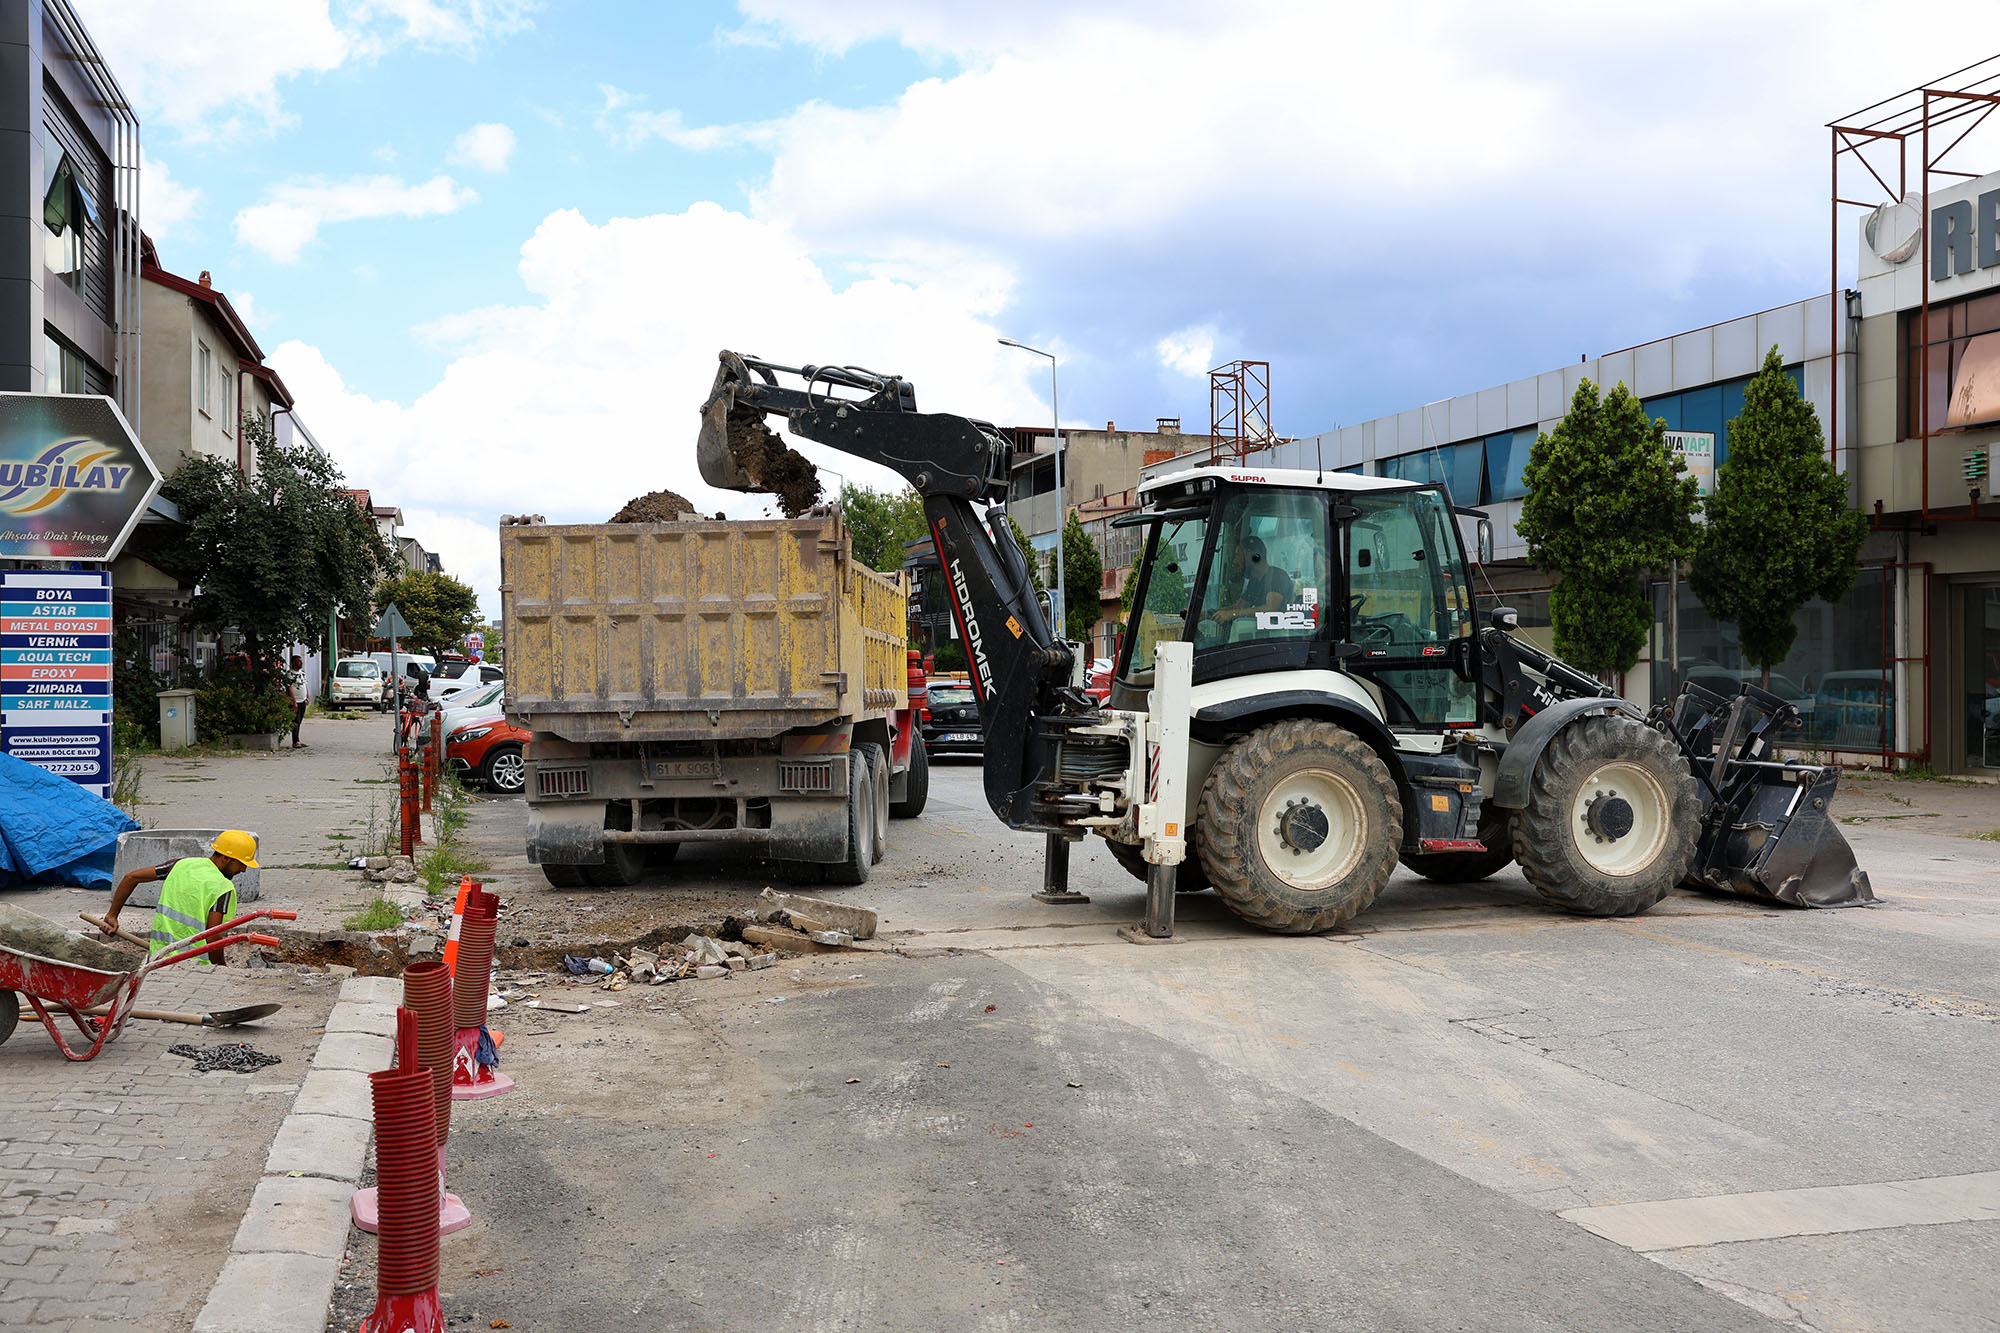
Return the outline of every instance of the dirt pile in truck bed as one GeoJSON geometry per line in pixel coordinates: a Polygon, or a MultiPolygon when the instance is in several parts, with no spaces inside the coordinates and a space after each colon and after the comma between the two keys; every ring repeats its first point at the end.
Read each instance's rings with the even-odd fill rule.
{"type": "Polygon", "coordinates": [[[822,495],[815,465],[787,446],[755,410],[731,411],[726,422],[729,451],[757,486],[776,495],[781,512],[788,517],[798,517],[812,507],[822,495]]]}
{"type": "Polygon", "coordinates": [[[645,523],[673,521],[679,514],[694,512],[695,506],[682,496],[669,490],[659,490],[639,496],[627,502],[608,522],[615,523],[645,523]]]}

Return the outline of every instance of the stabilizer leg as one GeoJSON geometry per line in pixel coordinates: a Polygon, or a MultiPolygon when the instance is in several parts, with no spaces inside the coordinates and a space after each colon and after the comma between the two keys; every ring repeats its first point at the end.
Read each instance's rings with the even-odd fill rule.
{"type": "Polygon", "coordinates": [[[1070,849],[1068,840],[1058,833],[1050,832],[1045,835],[1046,841],[1044,879],[1042,890],[1032,895],[1037,901],[1050,904],[1088,904],[1091,900],[1088,895],[1072,891],[1068,881],[1070,849]]]}

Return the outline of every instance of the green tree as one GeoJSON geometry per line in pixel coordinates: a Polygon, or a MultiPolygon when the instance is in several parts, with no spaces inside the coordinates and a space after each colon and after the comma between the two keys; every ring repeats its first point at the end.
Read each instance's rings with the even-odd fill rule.
{"type": "Polygon", "coordinates": [[[294,642],[320,643],[333,613],[366,614],[375,583],[392,558],[372,519],[345,490],[340,469],[312,444],[281,445],[264,423],[247,416],[239,425],[257,463],[248,478],[230,461],[199,455],[189,458],[162,487],[162,494],[178,506],[185,526],[162,544],[162,561],[199,589],[190,611],[196,623],[214,629],[233,628],[243,636],[253,678],[265,683],[281,668],[274,656],[294,642]]]}
{"type": "Polygon", "coordinates": [[[839,500],[850,532],[856,559],[878,572],[896,572],[903,568],[906,543],[930,535],[921,499],[911,488],[882,492],[845,482],[841,488],[839,500]]]}
{"type": "Polygon", "coordinates": [[[412,645],[433,656],[462,651],[466,633],[481,626],[476,595],[470,587],[446,574],[423,572],[407,572],[385,580],[376,592],[376,605],[382,608],[394,602],[412,631],[404,646],[412,645]]]}
{"type": "Polygon", "coordinates": [[[1606,679],[1635,665],[1652,620],[1643,575],[1688,557],[1692,550],[1697,484],[1664,440],[1664,422],[1648,419],[1641,404],[1622,383],[1601,399],[1596,385],[1583,379],[1562,422],[1536,440],[1523,476],[1527,490],[1517,527],[1535,564],[1563,579],[1550,599],[1557,654],[1579,667],[1606,679]]]}
{"type": "Polygon", "coordinates": [[[1095,545],[1086,534],[1074,511],[1068,514],[1062,536],[1064,567],[1064,601],[1067,638],[1088,643],[1092,642],[1092,631],[1101,618],[1100,594],[1102,583],[1102,562],[1095,545]]]}
{"type": "Polygon", "coordinates": [[[1796,611],[1814,595],[1831,602],[1846,594],[1856,575],[1868,521],[1849,505],[1847,481],[1829,461],[1819,419],[1784,368],[1773,345],[1758,375],[1746,386],[1742,413],[1729,427],[1729,458],[1718,469],[1713,493],[1705,499],[1706,523],[1698,536],[1689,582],[1705,609],[1717,620],[1736,623],[1744,659],[1760,668],[1767,688],[1772,667],[1787,657],[1796,636],[1796,611]]]}

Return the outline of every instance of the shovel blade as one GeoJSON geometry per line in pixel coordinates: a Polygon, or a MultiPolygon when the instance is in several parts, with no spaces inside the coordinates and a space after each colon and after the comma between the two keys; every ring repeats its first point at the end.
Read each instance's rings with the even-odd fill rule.
{"type": "Polygon", "coordinates": [[[1853,851],[1831,817],[1831,800],[1839,778],[1836,769],[1807,770],[1792,782],[1786,770],[1760,766],[1733,766],[1730,796],[1721,806],[1734,814],[1715,813],[1705,825],[1698,848],[1699,881],[1706,887],[1751,898],[1813,908],[1856,906],[1877,902],[1868,875],[1858,867],[1853,851]]]}

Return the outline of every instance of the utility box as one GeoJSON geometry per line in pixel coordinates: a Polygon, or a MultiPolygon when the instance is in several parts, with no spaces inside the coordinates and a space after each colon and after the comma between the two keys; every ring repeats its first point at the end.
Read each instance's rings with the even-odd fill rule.
{"type": "Polygon", "coordinates": [[[172,689],[159,692],[161,750],[172,751],[191,747],[195,742],[195,692],[190,689],[172,689]]]}

